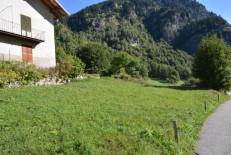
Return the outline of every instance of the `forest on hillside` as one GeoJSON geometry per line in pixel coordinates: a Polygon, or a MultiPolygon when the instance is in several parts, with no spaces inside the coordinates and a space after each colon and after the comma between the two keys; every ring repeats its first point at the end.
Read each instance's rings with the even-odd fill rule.
{"type": "Polygon", "coordinates": [[[221,17],[211,12],[208,12],[205,7],[196,1],[186,0],[159,0],[155,1],[151,0],[132,0],[128,1],[122,0],[110,0],[86,8],[72,15],[57,22],[55,26],[57,57],[58,63],[68,55],[80,58],[86,65],[85,72],[98,73],[103,75],[122,74],[127,74],[133,77],[140,78],[144,78],[148,77],[159,78],[172,82],[176,82],[181,79],[186,80],[192,76],[191,70],[193,58],[191,54],[195,52],[201,39],[208,34],[216,33],[225,38],[227,42],[231,41],[231,35],[228,23],[221,17]]]}

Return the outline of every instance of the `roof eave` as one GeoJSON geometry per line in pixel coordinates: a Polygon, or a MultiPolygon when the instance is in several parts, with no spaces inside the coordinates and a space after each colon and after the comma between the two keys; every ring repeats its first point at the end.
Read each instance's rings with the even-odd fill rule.
{"type": "Polygon", "coordinates": [[[41,0],[51,11],[54,17],[53,16],[54,20],[59,19],[64,17],[69,16],[69,14],[59,2],[55,0],[41,0]]]}

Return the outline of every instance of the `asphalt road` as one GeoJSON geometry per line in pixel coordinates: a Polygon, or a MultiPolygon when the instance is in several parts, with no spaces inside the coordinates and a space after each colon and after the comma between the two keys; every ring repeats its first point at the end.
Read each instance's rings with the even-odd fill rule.
{"type": "Polygon", "coordinates": [[[211,115],[206,121],[204,124],[202,131],[200,133],[200,138],[197,144],[196,149],[196,154],[201,155],[231,155],[231,100],[230,100],[221,105],[216,111],[216,112],[211,115]]]}

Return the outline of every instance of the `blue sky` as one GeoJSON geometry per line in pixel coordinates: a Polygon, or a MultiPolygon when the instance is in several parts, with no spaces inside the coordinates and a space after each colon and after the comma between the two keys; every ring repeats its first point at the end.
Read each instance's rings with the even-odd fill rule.
{"type": "Polygon", "coordinates": [[[211,11],[217,14],[218,15],[220,15],[225,19],[231,24],[231,8],[230,10],[231,4],[231,0],[196,0],[198,1],[206,6],[207,10],[211,11]]]}
{"type": "Polygon", "coordinates": [[[59,3],[71,14],[75,13],[83,9],[88,6],[92,5],[93,4],[97,4],[97,3],[105,1],[106,0],[58,0],[59,3]]]}
{"type": "MultiPolygon", "coordinates": [[[[198,1],[206,6],[207,10],[211,11],[217,14],[222,16],[225,19],[231,24],[231,8],[230,10],[231,4],[231,0],[196,0],[198,1]]],[[[79,11],[84,8],[93,4],[95,4],[106,0],[58,0],[70,14],[72,14],[79,11]]]]}

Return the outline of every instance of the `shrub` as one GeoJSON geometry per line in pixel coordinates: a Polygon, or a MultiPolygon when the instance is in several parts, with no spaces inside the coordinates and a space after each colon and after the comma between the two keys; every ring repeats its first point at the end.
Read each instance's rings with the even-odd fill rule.
{"type": "Polygon", "coordinates": [[[32,64],[30,65],[27,64],[23,62],[20,62],[18,63],[14,65],[13,65],[12,69],[16,74],[17,72],[17,76],[16,80],[20,82],[22,85],[26,85],[31,83],[33,82],[37,82],[42,79],[43,75],[42,76],[42,72],[40,72],[42,69],[39,70],[36,66],[32,64]]]}
{"type": "Polygon", "coordinates": [[[83,73],[85,65],[80,59],[69,55],[67,55],[63,61],[58,64],[56,68],[45,69],[43,68],[37,68],[34,64],[30,65],[24,62],[0,62],[0,88],[4,87],[8,85],[13,82],[18,82],[22,85],[28,85],[28,84],[40,81],[42,78],[55,77],[59,76],[60,77],[65,80],[75,78],[82,73],[83,73]]]}
{"type": "Polygon", "coordinates": [[[126,74],[127,74],[135,78],[146,78],[148,75],[148,70],[146,64],[142,62],[142,61],[138,59],[133,57],[127,53],[123,52],[120,52],[113,58],[111,67],[110,72],[112,74],[120,74],[122,69],[126,74]]]}
{"type": "Polygon", "coordinates": [[[6,82],[5,76],[1,71],[0,74],[0,88],[2,88],[6,86],[7,84],[7,80],[6,82]]]}
{"type": "Polygon", "coordinates": [[[185,81],[184,85],[187,86],[196,86],[200,85],[200,80],[192,77],[190,78],[186,81],[185,81]]]}
{"type": "Polygon", "coordinates": [[[17,73],[12,70],[13,64],[14,63],[6,62],[0,62],[0,88],[2,88],[6,86],[11,82],[15,82],[18,76],[17,73]]]}
{"type": "Polygon", "coordinates": [[[6,78],[8,82],[8,83],[13,82],[15,82],[18,77],[17,73],[11,70],[8,70],[7,75],[6,73],[6,78]]]}
{"type": "Polygon", "coordinates": [[[133,76],[129,75],[125,72],[125,68],[121,68],[120,71],[120,73],[115,75],[114,76],[115,79],[119,79],[123,80],[130,81],[143,84],[147,84],[147,81],[145,79],[141,78],[131,77],[133,76]]]}
{"type": "Polygon", "coordinates": [[[67,80],[69,78],[74,79],[72,78],[76,78],[76,77],[84,72],[85,65],[79,58],[69,55],[67,55],[63,61],[57,64],[56,69],[56,70],[58,73],[59,77],[65,80],[67,80]]]}
{"type": "Polygon", "coordinates": [[[181,79],[186,80],[192,76],[192,72],[190,68],[191,67],[185,66],[177,66],[176,70],[177,70],[181,79]]]}
{"type": "Polygon", "coordinates": [[[173,67],[169,66],[165,64],[158,64],[154,62],[151,62],[150,69],[150,76],[154,78],[159,78],[163,80],[166,80],[171,83],[175,83],[179,81],[180,79],[180,77],[178,71],[173,67]]]}
{"type": "Polygon", "coordinates": [[[166,81],[173,84],[179,82],[180,78],[179,80],[179,76],[175,75],[171,75],[170,78],[167,78],[166,81]]]}

